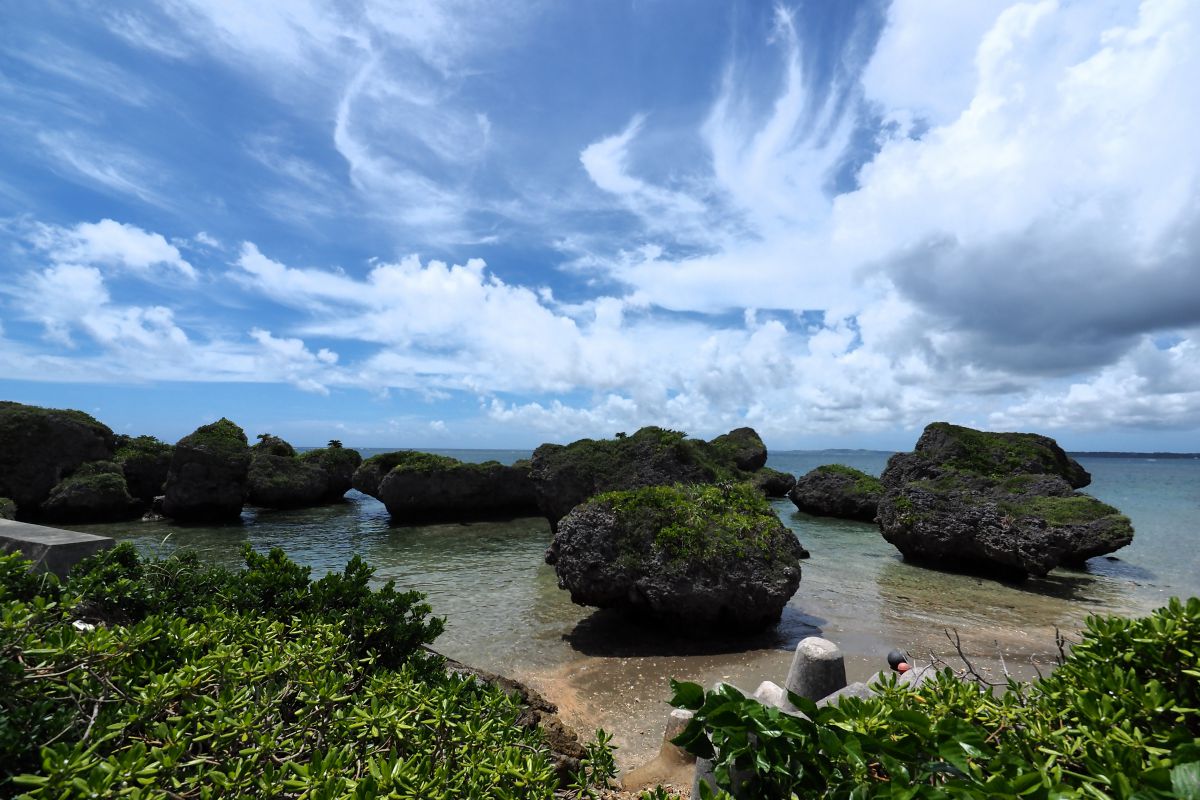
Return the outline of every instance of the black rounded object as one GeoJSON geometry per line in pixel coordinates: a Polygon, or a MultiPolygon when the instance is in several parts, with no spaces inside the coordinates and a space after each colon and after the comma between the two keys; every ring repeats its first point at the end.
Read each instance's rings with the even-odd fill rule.
{"type": "Polygon", "coordinates": [[[896,670],[901,662],[907,662],[907,656],[902,651],[894,649],[888,653],[887,660],[890,667],[894,670],[896,670]]]}

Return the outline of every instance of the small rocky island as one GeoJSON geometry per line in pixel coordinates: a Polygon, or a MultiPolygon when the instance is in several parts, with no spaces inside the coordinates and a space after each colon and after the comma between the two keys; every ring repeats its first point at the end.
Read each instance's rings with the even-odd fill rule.
{"type": "Polygon", "coordinates": [[[787,495],[800,511],[817,516],[825,516],[870,522],[875,520],[878,504],[884,490],[881,481],[873,476],[856,469],[840,464],[830,464],[815,468],[798,479],[787,495]]]}
{"type": "Polygon", "coordinates": [[[383,502],[394,521],[407,524],[423,522],[513,518],[537,514],[537,506],[527,461],[519,461],[509,467],[494,461],[471,463],[445,456],[409,450],[386,453],[369,458],[354,472],[353,487],[383,502]]]}
{"type": "Polygon", "coordinates": [[[805,554],[794,533],[781,524],[759,490],[748,482],[644,487],[603,493],[574,508],[560,521],[545,560],[554,566],[560,584],[577,604],[619,609],[643,618],[682,623],[702,637],[712,628],[747,632],[778,622],[784,606],[797,589],[801,578],[800,560],[805,554]]]}
{"type": "Polygon", "coordinates": [[[881,534],[908,558],[933,562],[956,569],[979,569],[1009,576],[1044,575],[1058,565],[1079,565],[1090,558],[1112,552],[1132,542],[1133,526],[1117,509],[1077,490],[1090,484],[1090,475],[1049,437],[1027,433],[991,433],[939,422],[927,425],[913,452],[892,455],[881,478],[885,491],[877,509],[881,534]]]}
{"type": "MultiPolygon", "coordinates": [[[[740,428],[707,441],[689,438],[683,433],[648,425],[630,436],[620,432],[613,440],[582,439],[567,445],[543,444],[534,451],[530,473],[536,494],[537,505],[555,531],[561,519],[579,504],[600,493],[650,486],[727,481],[753,481],[765,466],[768,451],[759,435],[752,428],[740,428]]],[[[783,474],[772,470],[765,478],[763,492],[781,496],[778,488],[783,474]]]]}

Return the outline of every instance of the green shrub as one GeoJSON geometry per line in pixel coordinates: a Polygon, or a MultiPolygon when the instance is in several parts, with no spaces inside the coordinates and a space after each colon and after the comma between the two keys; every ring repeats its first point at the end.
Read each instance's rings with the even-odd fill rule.
{"type": "Polygon", "coordinates": [[[374,571],[355,556],[341,573],[333,573],[313,583],[310,568],[298,565],[277,548],[264,555],[244,546],[245,569],[239,571],[203,564],[195,553],[185,552],[159,560],[141,558],[130,543],[123,543],[81,562],[70,573],[70,588],[83,616],[123,624],[136,623],[152,614],[198,620],[212,607],[284,621],[296,616],[309,616],[341,626],[361,656],[371,652],[382,664],[397,666],[424,644],[432,642],[444,629],[443,619],[427,617],[432,612],[419,592],[399,592],[392,581],[373,591],[369,585],[374,571]]]}
{"type": "Polygon", "coordinates": [[[47,601],[56,602],[59,598],[59,580],[51,573],[32,572],[29,568],[30,562],[22,556],[20,552],[0,553],[0,603],[16,601],[30,602],[39,595],[47,601]]]}
{"type": "Polygon", "coordinates": [[[769,551],[779,522],[769,503],[753,484],[678,484],[670,486],[652,486],[604,493],[594,497],[590,503],[608,505],[620,521],[630,540],[629,547],[640,547],[640,542],[649,541],[670,560],[703,560],[718,563],[733,558],[743,558],[750,552],[769,551]]]}
{"type": "Polygon", "coordinates": [[[356,655],[355,645],[339,625],[312,619],[286,621],[210,609],[196,622],[151,615],[135,625],[76,632],[62,616],[15,601],[4,606],[0,620],[0,664],[7,688],[0,696],[0,796],[23,790],[27,798],[100,797],[166,797],[463,798],[552,798],[557,779],[538,733],[517,727],[518,706],[502,692],[467,677],[422,669],[415,663],[384,671],[356,655]]]}
{"type": "Polygon", "coordinates": [[[694,709],[696,717],[675,741],[700,757],[715,757],[717,785],[741,798],[833,797],[842,798],[1122,798],[1133,799],[1200,797],[1200,598],[1182,603],[1178,599],[1144,619],[1090,618],[1082,641],[1051,676],[1031,686],[1012,682],[1002,694],[958,679],[948,669],[915,691],[887,679],[873,699],[844,698],[838,705],[822,707],[791,694],[789,699],[809,717],[793,717],[746,698],[730,686],[706,693],[696,684],[675,683],[674,705],[694,709]]]}
{"type": "Polygon", "coordinates": [[[174,446],[163,442],[153,436],[145,435],[134,437],[119,435],[117,439],[117,448],[113,459],[119,463],[143,459],[152,459],[163,456],[169,457],[174,452],[174,446]]]}

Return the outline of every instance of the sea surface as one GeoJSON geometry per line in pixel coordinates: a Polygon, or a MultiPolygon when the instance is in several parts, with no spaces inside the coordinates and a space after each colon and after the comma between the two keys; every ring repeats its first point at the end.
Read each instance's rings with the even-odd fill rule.
{"type": "MultiPolygon", "coordinates": [[[[1127,513],[1135,527],[1135,541],[1112,557],[1093,558],[1083,570],[1056,570],[1046,577],[1014,584],[907,564],[872,524],[818,518],[797,512],[789,500],[775,501],[775,511],[813,555],[803,563],[802,582],[777,628],[748,640],[697,643],[688,631],[638,628],[616,615],[573,605],[542,558],[552,536],[545,518],[411,527],[393,527],[382,504],[353,490],[344,504],[294,511],[245,510],[239,524],[196,527],[158,521],[72,527],[134,542],[141,551],[166,555],[176,548],[193,548],[213,562],[237,566],[243,542],[261,550],[279,546],[318,576],[341,567],[357,553],[376,569],[376,579],[423,591],[448,626],[434,647],[450,657],[525,680],[559,704],[567,721],[586,731],[600,725],[615,733],[622,765],[630,768],[657,751],[671,677],[707,683],[725,680],[752,691],[762,679],[783,682],[794,645],[805,636],[818,634],[837,642],[846,654],[850,680],[863,679],[882,667],[887,650],[901,646],[920,661],[938,659],[959,667],[958,648],[981,670],[1029,678],[1054,664],[1057,632],[1073,638],[1087,616],[1096,613],[1144,614],[1172,597],[1200,595],[1200,459],[1079,458],[1094,480],[1085,491],[1127,513]]],[[[800,476],[820,464],[842,463],[879,475],[889,454],[871,451],[773,452],[768,466],[800,476]]],[[[507,464],[530,455],[528,451],[441,450],[436,452],[469,461],[498,460],[507,464]]]]}

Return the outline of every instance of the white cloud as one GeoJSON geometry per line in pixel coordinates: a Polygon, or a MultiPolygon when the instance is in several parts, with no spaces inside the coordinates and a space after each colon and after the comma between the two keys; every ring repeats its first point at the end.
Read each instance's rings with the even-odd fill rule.
{"type": "Polygon", "coordinates": [[[198,276],[193,266],[183,258],[179,250],[160,234],[151,233],[132,225],[120,223],[110,219],[104,219],[95,223],[80,223],[71,228],[39,226],[33,238],[35,244],[56,262],[98,265],[115,270],[127,270],[148,278],[163,268],[189,279],[193,280],[198,276]]]}
{"type": "Polygon", "coordinates": [[[101,273],[93,267],[71,264],[60,264],[27,276],[15,287],[6,289],[4,293],[18,296],[27,301],[22,304],[28,317],[35,319],[43,325],[48,339],[69,346],[73,344],[70,333],[72,325],[84,314],[107,303],[109,298],[101,273]]]}
{"type": "Polygon", "coordinates": [[[319,377],[324,368],[335,364],[338,358],[337,354],[324,348],[315,353],[308,349],[303,341],[297,338],[277,338],[268,331],[256,328],[250,331],[250,337],[261,345],[260,368],[265,374],[286,375],[288,380],[302,390],[328,395],[329,390],[319,377]]]}
{"type": "Polygon", "coordinates": [[[112,141],[106,141],[76,132],[58,132],[42,131],[35,136],[42,153],[49,157],[51,169],[66,178],[121,194],[135,197],[158,208],[170,205],[158,189],[156,175],[160,176],[165,173],[144,157],[134,153],[112,141]]]}
{"type": "Polygon", "coordinates": [[[1041,389],[1020,402],[994,412],[988,421],[998,428],[1029,427],[1091,431],[1102,431],[1123,428],[1163,429],[1167,430],[1194,429],[1200,425],[1200,348],[1197,344],[1197,331],[1192,331],[1187,338],[1165,348],[1157,347],[1150,337],[1143,337],[1138,346],[1094,375],[1060,389],[1041,389]]]}

